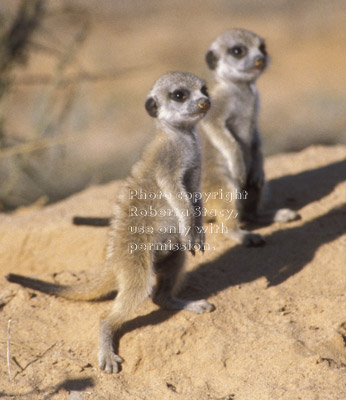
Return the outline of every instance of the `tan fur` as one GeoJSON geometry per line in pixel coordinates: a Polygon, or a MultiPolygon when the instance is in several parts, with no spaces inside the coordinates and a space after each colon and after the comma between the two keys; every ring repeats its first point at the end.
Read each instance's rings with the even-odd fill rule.
{"type": "Polygon", "coordinates": [[[110,291],[117,289],[117,294],[112,310],[100,322],[100,341],[99,366],[107,372],[118,372],[122,359],[113,352],[113,338],[126,319],[130,317],[140,303],[152,293],[154,302],[168,309],[184,309],[199,313],[212,310],[213,306],[205,300],[195,301],[184,301],[175,297],[184,264],[186,249],[194,253],[196,249],[203,250],[204,236],[197,228],[202,227],[202,219],[194,216],[194,209],[202,205],[200,200],[192,201],[185,195],[200,191],[201,163],[200,143],[194,126],[205,115],[210,105],[208,97],[203,93],[204,82],[192,74],[174,72],[164,75],[155,84],[147,99],[146,108],[150,115],[156,118],[158,133],[120,189],[114,209],[106,250],[105,271],[103,276],[88,287],[64,287],[10,274],[8,279],[36,289],[72,299],[87,299],[103,297],[110,291]],[[150,209],[158,211],[173,210],[175,214],[164,217],[133,214],[133,210],[150,209]],[[140,191],[147,194],[152,193],[156,194],[163,193],[166,197],[143,200],[132,194],[140,191]],[[129,227],[149,226],[153,230],[142,234],[132,233],[129,227]],[[171,233],[162,233],[162,227],[170,227],[177,232],[171,233]],[[187,94],[185,101],[180,101],[182,91],[187,94]],[[177,246],[176,251],[167,245],[177,246]]]}

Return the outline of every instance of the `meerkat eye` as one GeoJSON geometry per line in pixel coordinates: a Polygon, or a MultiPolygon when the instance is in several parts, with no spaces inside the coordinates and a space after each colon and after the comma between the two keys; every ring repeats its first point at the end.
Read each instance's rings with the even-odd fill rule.
{"type": "Polygon", "coordinates": [[[227,50],[228,54],[229,54],[236,58],[241,58],[245,56],[247,52],[247,51],[246,47],[237,45],[232,47],[227,50]]]}
{"type": "Polygon", "coordinates": [[[185,102],[185,100],[189,97],[190,93],[188,90],[184,89],[178,89],[171,93],[170,94],[170,98],[175,101],[180,102],[185,102]]]}
{"type": "Polygon", "coordinates": [[[206,96],[209,97],[209,94],[206,86],[203,86],[201,89],[201,93],[206,96]]]}
{"type": "Polygon", "coordinates": [[[263,43],[259,46],[259,50],[260,50],[262,54],[266,56],[267,54],[267,52],[266,47],[264,43],[263,43]]]}

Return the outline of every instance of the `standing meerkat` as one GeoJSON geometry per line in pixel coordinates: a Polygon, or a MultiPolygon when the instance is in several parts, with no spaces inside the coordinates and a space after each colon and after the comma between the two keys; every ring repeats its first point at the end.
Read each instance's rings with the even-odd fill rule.
{"type": "Polygon", "coordinates": [[[257,79],[264,71],[269,61],[264,40],[252,32],[242,29],[231,29],[221,34],[211,45],[206,55],[206,61],[217,82],[211,93],[213,105],[207,116],[199,125],[204,147],[202,186],[203,193],[231,193],[233,198],[227,203],[219,196],[212,197],[204,204],[207,209],[214,211],[219,222],[223,223],[226,228],[227,235],[237,242],[249,246],[256,246],[264,244],[264,240],[262,236],[239,228],[238,221],[222,211],[226,207],[234,210],[241,220],[248,220],[266,223],[277,221],[284,222],[297,219],[299,215],[295,211],[288,209],[282,209],[270,211],[261,211],[260,208],[265,181],[261,137],[257,127],[258,104],[259,100],[255,83],[257,79]]]}
{"type": "Polygon", "coordinates": [[[214,307],[207,300],[189,301],[180,299],[175,296],[183,269],[186,251],[190,250],[194,254],[195,248],[203,250],[204,240],[201,217],[195,216],[196,207],[202,207],[201,200],[189,195],[200,191],[201,163],[200,145],[196,130],[196,124],[208,111],[210,104],[204,81],[189,73],[173,72],[164,75],[156,81],[145,103],[145,107],[149,114],[156,119],[158,131],[156,138],[146,150],[142,158],[133,168],[131,173],[122,186],[115,205],[106,250],[105,268],[102,275],[89,284],[70,286],[57,285],[13,274],[7,276],[7,280],[41,291],[74,300],[90,300],[104,297],[112,291],[117,290],[117,295],[112,309],[100,322],[100,336],[99,367],[109,373],[118,372],[123,359],[113,352],[113,338],[124,322],[153,291],[153,301],[164,308],[178,310],[188,310],[198,313],[212,311],[214,307]]]}

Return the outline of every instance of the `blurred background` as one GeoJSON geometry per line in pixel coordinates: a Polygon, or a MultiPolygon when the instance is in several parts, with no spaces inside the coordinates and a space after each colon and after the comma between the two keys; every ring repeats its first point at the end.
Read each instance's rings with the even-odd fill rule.
{"type": "Polygon", "coordinates": [[[153,83],[161,74],[173,70],[190,71],[206,79],[212,87],[212,78],[204,61],[204,55],[210,44],[221,32],[230,28],[241,27],[254,31],[266,39],[271,62],[267,71],[258,81],[261,104],[259,120],[266,155],[299,150],[312,144],[346,143],[346,2],[341,0],[73,0],[0,0],[0,211],[7,211],[36,202],[43,204],[55,201],[93,184],[125,177],[155,131],[153,122],[144,109],[145,98],[153,83]]]}

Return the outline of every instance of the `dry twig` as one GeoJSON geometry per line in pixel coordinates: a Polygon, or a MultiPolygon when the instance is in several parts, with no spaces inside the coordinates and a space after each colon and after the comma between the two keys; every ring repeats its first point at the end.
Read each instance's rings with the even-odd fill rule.
{"type": "Polygon", "coordinates": [[[0,159],[3,158],[10,157],[14,155],[24,154],[33,152],[42,149],[47,148],[58,145],[64,145],[71,142],[78,140],[78,136],[74,135],[64,136],[56,138],[44,139],[40,139],[18,145],[14,146],[8,148],[0,149],[0,159]]]}
{"type": "Polygon", "coordinates": [[[8,325],[7,334],[8,334],[7,341],[7,363],[9,378],[11,382],[12,380],[11,368],[10,363],[10,333],[11,321],[11,317],[8,321],[8,325]]]}
{"type": "Polygon", "coordinates": [[[29,366],[33,364],[44,357],[50,350],[56,346],[57,342],[56,342],[49,347],[42,353],[38,354],[34,359],[27,363],[24,367],[20,366],[21,370],[16,373],[15,377],[19,374],[26,370],[29,366]]]}

